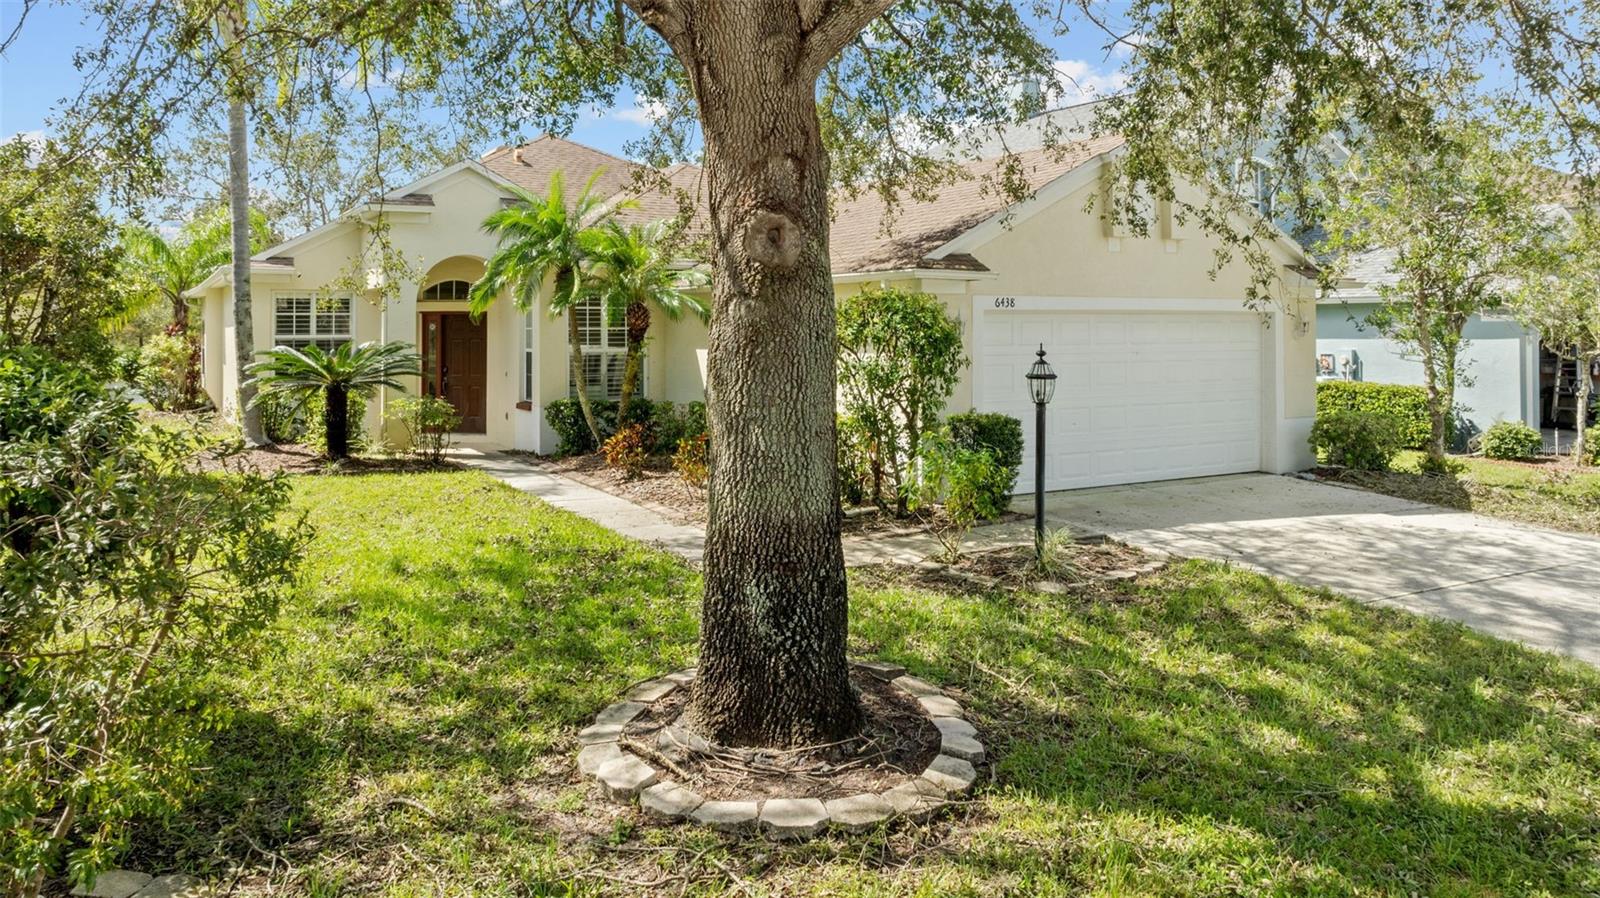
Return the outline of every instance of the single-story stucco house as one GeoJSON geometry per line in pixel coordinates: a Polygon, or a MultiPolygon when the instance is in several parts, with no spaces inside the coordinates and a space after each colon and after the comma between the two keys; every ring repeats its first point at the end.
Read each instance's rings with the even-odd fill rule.
{"type": "MultiPolygon", "coordinates": [[[[1214,274],[1213,241],[1160,208],[1147,238],[1113,228],[1085,206],[1106,187],[1104,164],[1122,145],[1112,137],[1074,143],[1063,155],[1036,149],[1019,156],[1034,194],[1022,202],[1007,203],[980,177],[994,171],[995,160],[970,162],[969,174],[927,201],[908,197],[891,213],[873,192],[837,202],[829,250],[837,296],[882,283],[938,295],[961,322],[970,363],[947,407],[1009,413],[1023,420],[1031,451],[1033,416],[1022,376],[1042,343],[1061,379],[1049,413],[1047,482],[1055,489],[1251,471],[1287,472],[1310,466],[1307,438],[1315,406],[1314,284],[1301,275],[1310,261],[1287,237],[1274,247],[1282,266],[1279,307],[1260,313],[1243,306],[1249,277],[1241,261],[1214,274]]],[[[685,163],[663,172],[675,191],[637,187],[635,164],[568,140],[546,137],[442,169],[330,223],[258,254],[251,263],[256,346],[399,339],[419,345],[445,395],[460,408],[464,445],[552,452],[557,440],[542,415],[546,404],[571,394],[565,326],[540,309],[525,315],[504,298],[476,323],[466,314],[465,288],[481,276],[496,243],[479,224],[505,201],[513,184],[542,194],[556,169],[576,186],[598,171],[597,191],[640,199],[624,218],[665,218],[703,189],[702,170],[685,163]],[[376,289],[359,296],[328,289],[361,261],[371,226],[386,219],[391,242],[410,260],[421,260],[422,275],[381,306],[376,289]]],[[[703,399],[706,326],[693,318],[652,323],[644,381],[647,398],[680,402],[703,399]]],[[[230,408],[237,383],[228,270],[224,267],[196,289],[204,310],[204,386],[219,408],[230,408]]],[[[605,327],[597,307],[578,311],[595,393],[615,394],[621,381],[622,328],[605,327]]],[[[384,433],[385,395],[369,406],[365,427],[384,433]]]]}
{"type": "MultiPolygon", "coordinates": [[[[1572,426],[1577,388],[1577,373],[1573,361],[1561,358],[1542,342],[1538,331],[1520,324],[1508,314],[1474,315],[1466,324],[1456,402],[1460,437],[1463,441],[1502,421],[1522,422],[1534,428],[1572,426]]],[[[1382,335],[1367,319],[1381,305],[1380,286],[1395,283],[1393,250],[1379,249],[1355,257],[1337,286],[1317,299],[1317,328],[1318,380],[1338,379],[1416,385],[1424,383],[1420,357],[1382,335]]]]}

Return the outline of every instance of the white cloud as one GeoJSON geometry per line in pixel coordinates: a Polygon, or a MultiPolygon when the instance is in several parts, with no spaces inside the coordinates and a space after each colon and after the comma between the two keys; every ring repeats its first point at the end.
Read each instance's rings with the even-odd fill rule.
{"type": "Polygon", "coordinates": [[[1051,88],[1055,102],[1061,105],[1072,105],[1113,95],[1121,91],[1127,85],[1127,75],[1119,68],[1101,69],[1086,60],[1059,60],[1054,64],[1056,79],[1051,88]]]}
{"type": "Polygon", "coordinates": [[[43,128],[25,131],[17,132],[5,138],[1,142],[8,143],[12,141],[20,140],[29,146],[28,158],[30,163],[37,161],[42,151],[46,141],[46,134],[43,128]]]}
{"type": "Polygon", "coordinates": [[[647,100],[642,102],[636,98],[632,106],[612,110],[608,117],[615,120],[648,127],[663,118],[669,113],[665,104],[656,100],[647,100]]]}

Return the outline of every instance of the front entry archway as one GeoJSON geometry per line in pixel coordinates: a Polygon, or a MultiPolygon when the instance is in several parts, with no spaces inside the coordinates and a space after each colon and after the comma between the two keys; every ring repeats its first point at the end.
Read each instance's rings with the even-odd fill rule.
{"type": "Polygon", "coordinates": [[[484,433],[486,428],[487,342],[484,320],[474,321],[467,312],[423,312],[421,316],[424,368],[423,389],[426,394],[443,398],[453,406],[462,419],[456,430],[463,433],[484,433]]]}

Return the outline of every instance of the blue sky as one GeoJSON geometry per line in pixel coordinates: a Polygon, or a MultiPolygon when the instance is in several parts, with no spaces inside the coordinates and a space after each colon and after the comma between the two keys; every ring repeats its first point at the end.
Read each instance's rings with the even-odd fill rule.
{"type": "MultiPolygon", "coordinates": [[[[99,37],[94,21],[73,3],[40,3],[29,13],[18,41],[0,59],[0,140],[45,129],[48,116],[77,91],[82,79],[72,63],[73,51],[80,46],[97,44],[99,37]]],[[[1105,53],[1103,35],[1088,26],[1050,41],[1060,62],[1058,67],[1085,89],[1103,92],[1119,85],[1115,71],[1120,60],[1105,53]]],[[[609,152],[621,153],[624,143],[642,136],[648,124],[647,110],[627,101],[612,109],[590,110],[581,119],[570,137],[609,152]]],[[[23,8],[22,0],[0,0],[0,34],[9,34],[23,8]]]]}

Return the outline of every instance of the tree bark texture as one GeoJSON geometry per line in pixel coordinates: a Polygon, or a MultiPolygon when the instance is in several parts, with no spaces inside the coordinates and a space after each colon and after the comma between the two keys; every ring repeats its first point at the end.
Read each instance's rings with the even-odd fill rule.
{"type": "Polygon", "coordinates": [[[328,457],[335,460],[348,458],[349,448],[348,394],[347,388],[340,386],[328,386],[325,391],[324,416],[324,431],[328,457]]]}
{"type": "MultiPolygon", "coordinates": [[[[260,446],[268,443],[259,410],[254,403],[256,388],[243,374],[244,369],[254,361],[253,310],[250,267],[249,162],[245,107],[238,82],[229,85],[228,118],[229,202],[231,216],[233,304],[237,365],[239,372],[237,398],[244,442],[249,446],[260,446]]],[[[242,67],[241,55],[237,52],[237,42],[242,31],[241,12],[231,6],[223,15],[233,70],[242,67]]],[[[230,82],[246,78],[246,73],[230,70],[230,82]]]]}
{"type": "Polygon", "coordinates": [[[835,308],[828,256],[828,167],[815,108],[816,71],[837,49],[818,51],[816,4],[783,0],[724,2],[678,0],[650,24],[662,32],[690,73],[704,134],[715,276],[709,341],[707,402],[711,434],[711,463],[699,673],[693,690],[690,719],[703,735],[729,745],[791,746],[835,741],[858,733],[864,715],[849,681],[846,655],[847,589],[840,538],[835,459],[835,308]]]}

